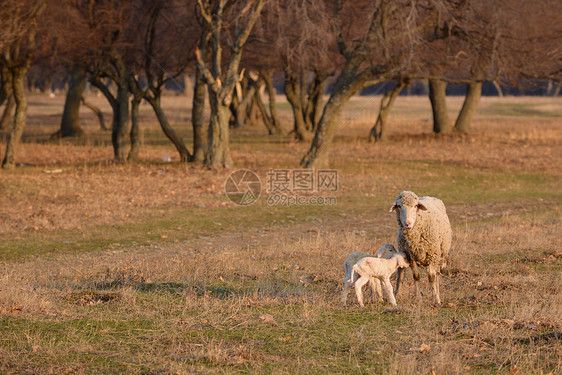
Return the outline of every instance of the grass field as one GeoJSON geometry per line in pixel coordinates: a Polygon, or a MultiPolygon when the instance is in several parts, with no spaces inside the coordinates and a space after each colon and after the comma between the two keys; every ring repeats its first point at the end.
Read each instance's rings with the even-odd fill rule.
{"type": "MultiPolygon", "coordinates": [[[[337,205],[269,205],[266,189],[269,169],[298,170],[298,162],[308,147],[286,137],[271,137],[259,126],[233,130],[231,147],[236,169],[222,171],[178,164],[179,157],[163,136],[148,106],[141,106],[143,144],[138,164],[113,165],[109,133],[100,131],[93,115],[83,108],[83,126],[89,136],[82,140],[47,141],[59,123],[64,98],[32,95],[24,143],[18,148],[17,169],[0,173],[0,374],[101,374],[124,373],[159,374],[223,373],[460,374],[558,374],[562,372],[562,210],[562,101],[558,98],[483,98],[471,135],[432,136],[428,98],[400,97],[390,118],[390,141],[374,145],[366,141],[380,98],[354,97],[344,112],[329,160],[338,174],[337,205]],[[415,301],[411,271],[407,271],[396,309],[369,299],[366,308],[360,308],[352,294],[347,308],[340,305],[346,255],[355,251],[375,252],[382,244],[396,242],[396,221],[388,209],[398,193],[405,189],[444,200],[455,233],[449,269],[441,278],[442,307],[433,307],[426,275],[422,270],[423,303],[415,301]],[[251,169],[262,179],[262,195],[253,206],[236,206],[227,199],[223,187],[229,174],[239,168],[251,169]]],[[[191,143],[189,99],[181,96],[164,97],[165,110],[178,131],[191,143]]],[[[290,129],[290,109],[279,97],[284,127],[290,129]]],[[[449,98],[452,116],[462,106],[461,98],[449,98]]],[[[89,98],[105,110],[109,122],[109,107],[98,97],[89,98]]],[[[3,154],[7,132],[0,133],[3,154]]]]}

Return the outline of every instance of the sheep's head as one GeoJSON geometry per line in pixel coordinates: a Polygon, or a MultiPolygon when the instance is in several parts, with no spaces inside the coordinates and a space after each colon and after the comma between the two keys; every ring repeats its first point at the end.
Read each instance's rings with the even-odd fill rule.
{"type": "Polygon", "coordinates": [[[380,247],[375,255],[376,257],[380,258],[389,259],[398,252],[394,246],[395,245],[389,244],[385,244],[380,247]]]}
{"type": "Polygon", "coordinates": [[[398,252],[393,255],[392,259],[396,259],[397,261],[397,266],[400,268],[408,268],[410,265],[408,261],[407,260],[406,254],[403,252],[398,252]]]}
{"type": "Polygon", "coordinates": [[[412,229],[414,226],[416,221],[418,210],[426,210],[426,208],[419,200],[418,196],[414,193],[410,191],[402,191],[398,196],[393,204],[390,209],[390,213],[391,212],[396,210],[397,220],[400,226],[408,230],[412,229]]]}

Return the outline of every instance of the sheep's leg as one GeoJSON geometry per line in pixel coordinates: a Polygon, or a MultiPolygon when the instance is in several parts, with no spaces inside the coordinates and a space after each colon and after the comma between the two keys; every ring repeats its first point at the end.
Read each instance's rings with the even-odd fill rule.
{"type": "Polygon", "coordinates": [[[390,304],[395,307],[397,306],[396,302],[395,297],[392,290],[392,286],[389,278],[386,278],[384,281],[385,288],[387,293],[390,304]]]}
{"type": "Polygon", "coordinates": [[[383,296],[381,286],[379,279],[370,277],[370,282],[373,295],[375,295],[376,294],[378,301],[383,301],[383,296]]]}
{"type": "Polygon", "coordinates": [[[346,306],[347,304],[347,299],[349,292],[349,290],[352,284],[352,281],[346,278],[346,279],[344,282],[344,287],[341,299],[343,305],[346,306]]]}
{"type": "Polygon", "coordinates": [[[429,281],[432,285],[433,298],[434,302],[437,306],[441,304],[439,292],[438,268],[437,266],[430,264],[428,268],[428,273],[429,281]]]}
{"type": "Polygon", "coordinates": [[[420,303],[422,301],[422,299],[419,282],[420,277],[416,262],[412,261],[411,263],[411,267],[413,274],[415,288],[415,292],[420,303]]]}
{"type": "Polygon", "coordinates": [[[365,307],[364,306],[362,291],[363,286],[369,281],[369,277],[365,277],[361,276],[356,282],[355,280],[354,286],[357,298],[358,301],[361,307],[365,307]]]}
{"type": "Polygon", "coordinates": [[[397,273],[396,283],[396,287],[394,291],[394,295],[396,296],[398,295],[401,278],[404,271],[404,269],[402,268],[398,268],[397,273]]]}

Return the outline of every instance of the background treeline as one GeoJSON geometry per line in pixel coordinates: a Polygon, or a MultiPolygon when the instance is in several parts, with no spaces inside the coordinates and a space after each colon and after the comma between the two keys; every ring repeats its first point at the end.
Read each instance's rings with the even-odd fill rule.
{"type": "Polygon", "coordinates": [[[402,92],[429,96],[433,112],[434,133],[468,132],[483,89],[500,95],[518,93],[528,89],[532,94],[559,95],[562,76],[562,2],[555,0],[528,1],[524,0],[444,1],[368,0],[238,0],[3,0],[0,4],[0,104],[4,105],[0,120],[0,128],[7,128],[13,122],[2,163],[3,168],[14,167],[17,147],[25,126],[27,105],[26,92],[35,87],[49,90],[56,85],[65,85],[67,94],[60,128],[53,137],[83,136],[77,112],[84,103],[98,114],[102,128],[110,129],[115,161],[137,160],[140,146],[138,112],[142,100],[150,104],[165,135],[174,145],[182,161],[203,163],[208,166],[221,168],[233,166],[229,145],[229,131],[260,116],[270,135],[283,134],[276,108],[276,85],[285,95],[293,113],[292,137],[311,146],[300,162],[303,167],[315,167],[327,163],[330,148],[342,110],[351,97],[359,93],[383,93],[379,114],[369,135],[372,141],[383,141],[386,136],[386,119],[397,96],[402,92]],[[162,95],[166,89],[189,92],[192,99],[193,145],[187,145],[170,123],[161,105],[162,95]],[[113,112],[111,124],[105,124],[99,109],[87,102],[83,95],[86,84],[96,88],[105,96],[113,112]],[[447,92],[466,95],[462,108],[456,119],[449,119],[446,100],[447,92]],[[210,109],[210,117],[203,116],[205,105],[210,109]]]}

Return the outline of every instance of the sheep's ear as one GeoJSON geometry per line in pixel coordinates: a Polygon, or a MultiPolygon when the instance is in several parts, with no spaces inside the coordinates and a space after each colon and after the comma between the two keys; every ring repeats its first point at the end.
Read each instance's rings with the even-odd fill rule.
{"type": "Polygon", "coordinates": [[[389,211],[389,212],[393,212],[398,206],[398,202],[396,201],[394,202],[393,203],[389,211]]]}
{"type": "Polygon", "coordinates": [[[427,209],[423,203],[418,203],[417,208],[418,206],[418,209],[426,211],[424,210],[428,210],[427,209]]]}

